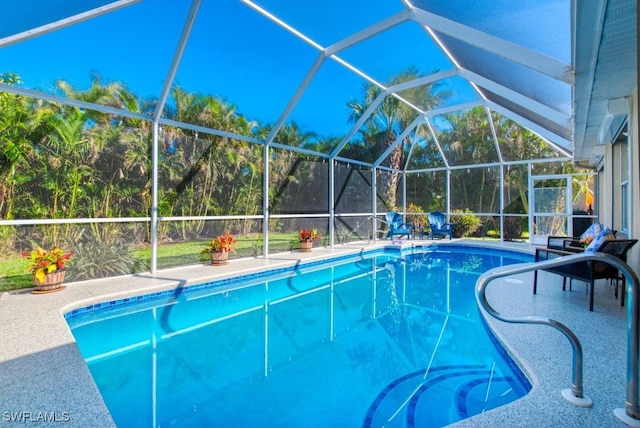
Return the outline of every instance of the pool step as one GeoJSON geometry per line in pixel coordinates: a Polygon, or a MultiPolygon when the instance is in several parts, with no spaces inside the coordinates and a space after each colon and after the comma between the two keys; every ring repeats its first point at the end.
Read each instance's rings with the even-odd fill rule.
{"type": "Polygon", "coordinates": [[[484,366],[472,365],[462,365],[432,368],[425,381],[424,376],[425,370],[417,371],[398,378],[386,387],[376,398],[368,410],[362,427],[416,427],[443,426],[501,405],[517,398],[511,386],[513,379],[492,376],[492,371],[484,366]]]}

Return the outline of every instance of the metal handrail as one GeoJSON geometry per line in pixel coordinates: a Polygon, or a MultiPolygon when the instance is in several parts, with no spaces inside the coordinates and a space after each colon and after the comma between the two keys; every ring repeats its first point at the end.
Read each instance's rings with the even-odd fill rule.
{"type": "Polygon", "coordinates": [[[531,316],[515,318],[509,318],[502,315],[489,304],[486,297],[486,289],[489,283],[496,279],[508,276],[572,264],[585,261],[592,262],[602,262],[616,267],[625,277],[628,297],[627,302],[628,343],[627,356],[627,385],[625,409],[614,409],[615,416],[623,422],[632,426],[637,425],[640,419],[639,391],[638,386],[640,343],[639,335],[640,329],[640,283],[636,274],[624,261],[610,254],[595,252],[586,252],[533,263],[524,263],[496,268],[481,275],[476,282],[476,300],[479,306],[496,319],[509,323],[538,324],[548,325],[558,330],[566,336],[572,345],[573,353],[573,375],[571,389],[562,391],[564,398],[575,404],[589,408],[592,404],[590,399],[583,394],[582,375],[582,347],[576,335],[562,323],[545,317],[531,316]]]}

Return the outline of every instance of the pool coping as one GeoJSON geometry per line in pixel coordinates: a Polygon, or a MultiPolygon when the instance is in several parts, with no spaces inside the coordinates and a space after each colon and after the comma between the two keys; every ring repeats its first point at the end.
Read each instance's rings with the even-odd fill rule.
{"type": "MultiPolygon", "coordinates": [[[[317,248],[311,253],[290,252],[261,257],[231,260],[227,266],[213,267],[207,264],[162,270],[157,273],[71,283],[64,291],[43,295],[34,295],[27,290],[0,293],[0,336],[3,344],[0,348],[0,410],[2,423],[9,424],[6,414],[34,422],[49,420],[68,422],[73,426],[114,426],[109,414],[64,318],[64,314],[92,304],[144,294],[160,292],[198,283],[228,278],[239,273],[255,273],[270,269],[284,268],[331,257],[340,257],[391,246],[389,242],[351,244],[330,248],[317,248]]],[[[583,293],[576,292],[582,285],[574,286],[574,292],[560,294],[559,277],[541,272],[540,293],[533,296],[528,286],[514,287],[511,282],[495,281],[487,292],[494,305],[516,311],[527,310],[532,305],[544,312],[536,315],[565,317],[570,328],[575,328],[585,350],[585,394],[591,394],[596,404],[592,409],[578,408],[567,403],[560,396],[560,390],[569,386],[571,379],[570,344],[556,331],[548,327],[507,324],[494,319],[486,321],[531,381],[533,389],[527,396],[515,402],[459,422],[456,426],[528,426],[537,421],[537,426],[601,426],[621,423],[613,417],[613,408],[623,406],[626,368],[625,352],[620,352],[620,329],[626,331],[624,312],[612,297],[596,296],[596,310],[592,313],[580,304],[583,293]],[[604,319],[606,327],[616,329],[595,342],[600,348],[610,351],[591,356],[586,351],[592,347],[593,324],[602,325],[604,319]],[[616,377],[606,372],[597,383],[599,389],[613,383],[605,390],[590,392],[587,380],[594,381],[591,368],[618,366],[616,377]],[[533,331],[540,341],[554,345],[545,347],[531,340],[533,331]],[[537,358],[530,357],[532,347],[539,354],[537,358]],[[613,341],[604,347],[608,337],[613,341]]],[[[455,239],[451,241],[406,241],[400,245],[391,245],[405,249],[415,246],[455,244],[505,249],[531,254],[535,248],[531,245],[455,239]]],[[[526,274],[522,280],[525,284],[531,279],[526,274]]],[[[595,287],[598,292],[606,287],[595,287]]]]}

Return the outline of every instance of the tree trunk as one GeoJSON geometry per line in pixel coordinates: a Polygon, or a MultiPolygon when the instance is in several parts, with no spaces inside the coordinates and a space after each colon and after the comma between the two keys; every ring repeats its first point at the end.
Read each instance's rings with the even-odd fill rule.
{"type": "MultiPolygon", "coordinates": [[[[394,171],[390,173],[389,181],[386,184],[387,186],[383,193],[389,208],[396,207],[397,200],[396,196],[400,173],[394,171]]],[[[395,170],[400,170],[402,165],[403,149],[402,143],[400,144],[392,150],[388,157],[389,161],[389,167],[395,170]]],[[[397,137],[394,132],[389,132],[386,137],[384,146],[384,150],[387,150],[395,141],[397,137]]]]}

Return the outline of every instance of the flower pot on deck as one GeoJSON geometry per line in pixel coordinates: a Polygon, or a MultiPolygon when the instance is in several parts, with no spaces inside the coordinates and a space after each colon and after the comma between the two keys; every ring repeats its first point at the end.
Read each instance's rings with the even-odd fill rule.
{"type": "Polygon", "coordinates": [[[301,252],[312,252],[313,240],[301,240],[300,242],[300,246],[301,252]]]}
{"type": "Polygon", "coordinates": [[[58,291],[64,288],[63,284],[65,277],[65,269],[59,269],[55,271],[47,274],[46,274],[43,281],[41,281],[34,275],[34,283],[36,287],[32,294],[37,294],[48,293],[58,291]]]}
{"type": "Polygon", "coordinates": [[[229,252],[227,251],[214,251],[212,252],[211,253],[211,261],[212,265],[226,265],[228,262],[228,256],[229,252]]]}

